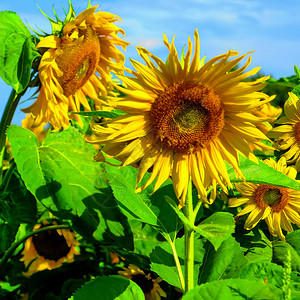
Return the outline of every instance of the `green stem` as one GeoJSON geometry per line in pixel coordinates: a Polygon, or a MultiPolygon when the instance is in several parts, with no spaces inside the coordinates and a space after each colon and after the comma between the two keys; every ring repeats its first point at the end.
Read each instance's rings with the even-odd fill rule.
{"type": "Polygon", "coordinates": [[[16,109],[21,97],[22,97],[26,90],[26,88],[22,93],[18,94],[17,94],[15,90],[12,90],[4,111],[0,124],[0,186],[2,183],[3,159],[5,151],[6,134],[6,130],[9,125],[10,125],[16,109]]]}
{"type": "Polygon", "coordinates": [[[178,272],[181,285],[183,292],[185,289],[185,283],[183,274],[180,263],[176,249],[175,244],[173,241],[169,241],[169,243],[171,247],[173,255],[177,269],[178,272]]]}
{"type": "Polygon", "coordinates": [[[13,253],[19,246],[21,244],[27,240],[28,238],[41,232],[49,230],[66,229],[70,229],[70,226],[68,225],[54,225],[52,226],[44,227],[31,232],[25,235],[24,237],[12,244],[10,248],[8,249],[0,262],[0,275],[2,270],[2,269],[10,257],[13,253]]]}
{"type": "MultiPolygon", "coordinates": [[[[185,293],[189,292],[188,291],[193,289],[194,285],[194,230],[189,227],[191,226],[184,225],[185,247],[185,293]]],[[[190,224],[194,224],[195,220],[193,211],[192,188],[192,183],[190,180],[186,198],[185,207],[184,205],[183,211],[185,215],[190,222],[190,224]]]]}

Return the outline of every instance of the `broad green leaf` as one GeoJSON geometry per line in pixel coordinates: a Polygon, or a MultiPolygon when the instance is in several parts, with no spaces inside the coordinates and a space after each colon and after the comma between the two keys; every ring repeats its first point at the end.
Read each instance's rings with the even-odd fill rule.
{"type": "Polygon", "coordinates": [[[7,131],[7,135],[12,147],[12,152],[20,174],[28,190],[48,209],[56,216],[64,220],[72,220],[75,230],[79,233],[89,238],[93,237],[98,240],[104,240],[109,244],[112,240],[118,242],[123,246],[132,247],[131,235],[128,224],[119,210],[112,196],[109,192],[109,187],[104,191],[97,189],[95,182],[99,176],[103,176],[103,172],[98,163],[93,162],[94,149],[92,145],[86,143],[79,132],[72,127],[62,132],[57,132],[49,134],[41,146],[38,146],[36,137],[33,133],[26,129],[16,126],[11,126],[7,131]]]}
{"type": "Polygon", "coordinates": [[[20,18],[16,13],[9,11],[2,11],[0,14],[0,75],[4,81],[15,89],[17,93],[21,93],[29,83],[32,63],[35,57],[39,55],[34,49],[35,45],[32,41],[32,38],[29,30],[23,23],[20,18]]]}
{"type": "Polygon", "coordinates": [[[16,231],[17,233],[17,228],[8,224],[1,224],[2,223],[0,219],[0,253],[0,254],[4,253],[12,244],[14,242],[16,231]]]}
{"type": "Polygon", "coordinates": [[[195,228],[196,232],[204,237],[211,242],[216,250],[218,249],[223,242],[229,238],[234,231],[235,226],[235,222],[232,214],[225,212],[217,212],[207,218],[202,222],[195,228]]]}
{"type": "Polygon", "coordinates": [[[144,294],[141,289],[136,283],[131,280],[124,278],[120,276],[104,276],[102,277],[97,277],[84,285],[83,287],[76,291],[70,299],[73,300],[99,300],[101,297],[101,300],[126,300],[131,299],[140,300],[144,300],[145,298],[144,294]]]}
{"type": "MultiPolygon", "coordinates": [[[[247,182],[250,182],[258,184],[267,184],[275,186],[285,187],[297,190],[300,190],[300,183],[292,179],[280,172],[275,170],[267,165],[261,161],[259,161],[256,163],[250,160],[245,157],[240,155],[239,158],[239,165],[242,172],[247,182]]],[[[242,179],[237,179],[235,175],[233,167],[227,164],[227,168],[229,176],[231,182],[242,182],[242,179]]]]}
{"type": "Polygon", "coordinates": [[[235,253],[234,248],[239,246],[233,237],[229,237],[228,239],[223,242],[216,252],[211,245],[212,244],[206,243],[204,246],[205,250],[205,254],[202,265],[200,269],[199,278],[199,283],[203,283],[211,281],[218,280],[226,273],[226,269],[230,266],[233,260],[233,256],[235,253]]]}
{"type": "MultiPolygon", "coordinates": [[[[171,285],[177,287],[181,289],[181,286],[179,276],[175,262],[171,246],[168,242],[164,242],[153,250],[150,256],[151,266],[151,270],[158,274],[160,277],[171,285]]],[[[195,281],[195,285],[197,285],[199,270],[203,260],[204,255],[203,240],[199,239],[195,237],[195,243],[194,247],[195,251],[194,277],[195,281]]],[[[185,270],[184,263],[185,254],[184,243],[184,238],[177,238],[175,241],[175,246],[182,272],[184,275],[185,270]]]]}
{"type": "Polygon", "coordinates": [[[257,227],[250,231],[245,230],[242,225],[236,226],[235,235],[236,240],[240,243],[242,249],[243,249],[245,257],[248,262],[272,262],[272,255],[273,251],[271,242],[269,240],[265,235],[262,230],[258,229],[257,227]]]}
{"type": "MultiPolygon", "coordinates": [[[[106,163],[106,174],[112,189],[117,200],[122,211],[128,218],[135,219],[156,227],[161,231],[174,237],[174,233],[178,231],[179,227],[181,226],[178,218],[174,211],[171,210],[168,204],[164,199],[164,195],[170,195],[175,198],[173,187],[170,181],[166,181],[155,193],[151,195],[153,189],[153,185],[150,185],[147,189],[140,193],[135,192],[136,179],[138,170],[130,166],[124,167],[123,168],[112,166],[106,163]]],[[[149,174],[145,174],[144,182],[149,178],[149,174]]]]}
{"type": "Polygon", "coordinates": [[[290,233],[286,236],[286,242],[290,244],[296,251],[299,256],[300,256],[300,231],[299,229],[295,231],[290,233]]]}
{"type": "Polygon", "coordinates": [[[298,254],[294,248],[288,243],[283,241],[278,240],[273,242],[273,262],[283,266],[288,263],[289,258],[290,260],[290,264],[292,269],[296,271],[300,272],[300,258],[298,254]]]}
{"type": "Polygon", "coordinates": [[[206,299],[215,300],[232,300],[230,299],[239,300],[249,299],[262,300],[266,300],[281,299],[282,291],[272,285],[256,281],[252,281],[244,279],[229,279],[210,282],[196,287],[183,296],[182,300],[208,300],[206,299]]]}
{"type": "Polygon", "coordinates": [[[96,117],[111,118],[115,118],[117,117],[126,114],[122,111],[117,109],[116,110],[108,111],[98,111],[80,112],[73,112],[71,113],[75,114],[92,117],[96,117]]]}

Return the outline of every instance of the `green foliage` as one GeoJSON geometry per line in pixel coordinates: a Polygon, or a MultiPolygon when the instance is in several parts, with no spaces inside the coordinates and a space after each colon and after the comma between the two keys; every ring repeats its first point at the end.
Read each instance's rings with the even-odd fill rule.
{"type": "MultiPolygon", "coordinates": [[[[99,164],[95,164],[92,160],[94,149],[91,145],[85,143],[78,131],[71,127],[67,130],[50,134],[41,146],[38,146],[37,140],[34,134],[28,130],[17,126],[12,126],[7,130],[7,135],[12,147],[12,152],[20,174],[28,189],[52,214],[64,220],[70,220],[77,232],[94,238],[105,243],[116,242],[131,248],[132,246],[131,235],[129,227],[115,203],[110,192],[108,187],[100,190],[96,185],[96,180],[102,172],[99,164]]],[[[100,183],[106,182],[104,177],[100,183]]]]}
{"type": "Polygon", "coordinates": [[[182,300],[188,300],[197,299],[202,300],[210,299],[215,300],[248,299],[266,300],[269,299],[281,299],[282,294],[281,290],[278,289],[272,285],[259,282],[258,281],[242,279],[228,279],[224,280],[214,281],[198,286],[183,296],[182,300]]]}
{"type": "Polygon", "coordinates": [[[94,300],[98,300],[100,295],[102,300],[109,300],[113,299],[118,300],[125,300],[132,299],[141,300],[145,299],[144,295],[142,291],[138,285],[129,279],[118,276],[108,276],[104,277],[97,277],[84,285],[83,287],[76,291],[70,300],[87,300],[85,299],[94,300]]]}
{"type": "Polygon", "coordinates": [[[117,110],[107,111],[99,111],[81,112],[74,112],[72,113],[76,114],[84,116],[93,117],[112,118],[115,118],[124,115],[125,113],[120,110],[116,109],[117,110]]]}
{"type": "Polygon", "coordinates": [[[31,67],[33,60],[39,55],[34,49],[35,45],[32,40],[31,34],[27,27],[23,23],[18,15],[10,11],[2,11],[0,14],[0,75],[5,82],[13,87],[19,95],[27,86],[30,79],[31,67]]]}

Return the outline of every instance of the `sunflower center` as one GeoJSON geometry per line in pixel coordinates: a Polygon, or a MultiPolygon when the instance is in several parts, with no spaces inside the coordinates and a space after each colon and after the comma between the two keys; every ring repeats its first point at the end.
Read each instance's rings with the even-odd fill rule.
{"type": "Polygon", "coordinates": [[[52,260],[56,261],[65,256],[69,253],[70,249],[70,248],[67,244],[65,239],[63,235],[59,235],[56,230],[47,230],[49,231],[44,231],[37,234],[33,236],[32,241],[35,248],[38,254],[46,259],[52,260]]]}
{"type": "Polygon", "coordinates": [[[224,110],[219,96],[211,89],[201,84],[190,82],[181,82],[173,84],[167,88],[157,97],[152,105],[150,113],[153,133],[156,138],[160,141],[162,147],[167,147],[177,152],[183,152],[187,153],[194,152],[207,145],[213,140],[218,137],[224,126],[224,110]]]}
{"type": "Polygon", "coordinates": [[[287,204],[289,200],[289,197],[288,192],[286,188],[272,186],[270,185],[261,185],[256,189],[255,194],[255,201],[259,208],[265,209],[267,206],[271,207],[272,211],[277,212],[278,212],[282,211],[287,204]]]}
{"type": "Polygon", "coordinates": [[[137,274],[132,276],[132,281],[133,281],[141,288],[144,293],[145,294],[150,293],[150,292],[153,288],[154,287],[153,282],[152,280],[147,278],[145,275],[141,274],[137,274]]]}
{"type": "Polygon", "coordinates": [[[89,79],[91,75],[95,73],[100,57],[100,46],[99,39],[97,34],[92,28],[88,26],[85,30],[79,30],[79,37],[74,43],[66,44],[61,46],[62,54],[55,59],[59,69],[63,72],[63,76],[60,77],[56,75],[56,77],[63,90],[66,97],[72,95],[86,83],[89,79]]]}
{"type": "Polygon", "coordinates": [[[300,142],[300,121],[298,122],[294,125],[294,131],[295,137],[298,142],[300,142]]]}

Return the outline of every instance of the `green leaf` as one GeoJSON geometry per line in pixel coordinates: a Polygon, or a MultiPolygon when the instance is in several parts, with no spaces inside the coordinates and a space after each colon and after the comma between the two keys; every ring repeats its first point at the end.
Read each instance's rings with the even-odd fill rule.
{"type": "Polygon", "coordinates": [[[234,231],[235,227],[235,222],[232,214],[225,212],[217,212],[212,215],[199,224],[194,230],[211,242],[216,251],[220,247],[223,242],[229,238],[234,231]]]}
{"type": "MultiPolygon", "coordinates": [[[[266,184],[294,189],[295,190],[300,190],[300,183],[292,179],[280,172],[260,161],[256,163],[250,160],[245,157],[240,155],[239,158],[239,163],[240,169],[245,177],[247,182],[251,182],[257,184],[266,184]]],[[[244,180],[236,178],[235,173],[233,167],[226,163],[229,176],[231,182],[241,182],[244,180]]]]}
{"type": "Polygon", "coordinates": [[[72,114],[76,114],[85,116],[94,117],[112,118],[115,118],[125,114],[127,114],[122,111],[117,109],[116,110],[108,111],[99,111],[81,112],[71,112],[72,114]]]}
{"type": "Polygon", "coordinates": [[[221,243],[221,245],[216,252],[211,245],[212,244],[206,243],[204,246],[205,250],[205,255],[203,260],[203,264],[201,267],[199,277],[199,283],[203,283],[211,281],[218,280],[225,274],[226,270],[230,265],[233,259],[234,252],[234,248],[239,246],[233,237],[231,237],[221,243]]]}
{"type": "Polygon", "coordinates": [[[286,236],[286,242],[290,244],[296,251],[299,256],[300,256],[300,231],[299,229],[295,231],[290,233],[286,236]]]}
{"type": "Polygon", "coordinates": [[[9,127],[7,131],[7,135],[12,147],[12,152],[20,174],[28,190],[48,209],[56,216],[64,220],[72,220],[74,226],[74,230],[88,238],[93,237],[98,240],[105,240],[106,243],[116,242],[123,246],[132,247],[132,235],[130,232],[128,223],[118,208],[108,187],[105,191],[99,190],[96,186],[96,182],[100,176],[104,176],[103,170],[101,170],[100,165],[92,160],[95,150],[92,145],[86,143],[79,132],[72,127],[62,132],[57,132],[49,134],[41,146],[38,147],[36,136],[28,130],[14,125],[9,127]]]}
{"type": "Polygon", "coordinates": [[[98,300],[101,294],[101,300],[129,300],[127,299],[144,300],[145,298],[144,293],[136,283],[131,280],[124,278],[120,276],[104,276],[102,277],[97,277],[86,284],[83,287],[76,291],[70,299],[75,300],[98,300]]]}
{"type": "MultiPolygon", "coordinates": [[[[171,246],[168,242],[164,242],[153,250],[150,256],[151,266],[151,270],[159,275],[160,277],[171,285],[177,287],[181,289],[181,285],[172,250],[171,246]]],[[[194,265],[194,269],[195,277],[194,275],[195,283],[193,284],[197,285],[198,279],[199,269],[202,263],[204,255],[205,250],[203,247],[203,241],[195,237],[195,247],[194,245],[195,252],[194,265]]],[[[175,246],[183,274],[185,273],[184,261],[185,257],[184,238],[177,238],[175,241],[175,246]]]]}
{"type": "MultiPolygon", "coordinates": [[[[153,185],[150,185],[147,189],[140,193],[135,192],[136,179],[138,170],[130,166],[120,168],[106,164],[106,174],[112,189],[115,197],[119,203],[119,207],[126,216],[131,219],[135,219],[156,227],[161,231],[173,237],[174,235],[179,229],[181,225],[177,216],[164,199],[164,195],[170,195],[175,198],[173,187],[171,181],[166,181],[155,193],[151,195],[153,189],[153,185]]],[[[144,176],[143,183],[150,177],[149,173],[144,176]]]]}
{"type": "Polygon", "coordinates": [[[35,45],[32,41],[31,35],[29,30],[23,23],[20,18],[16,13],[9,11],[2,11],[0,14],[0,75],[4,81],[15,89],[17,93],[21,93],[29,83],[32,63],[35,57],[39,55],[34,49],[35,45]]]}
{"type": "Polygon", "coordinates": [[[181,300],[208,300],[206,299],[215,300],[232,300],[230,299],[238,300],[238,299],[242,300],[247,299],[264,300],[283,299],[279,297],[282,296],[282,291],[271,285],[262,283],[257,281],[253,281],[242,279],[225,279],[227,280],[222,280],[210,282],[196,287],[183,296],[181,300]]]}
{"type": "Polygon", "coordinates": [[[294,248],[288,243],[283,241],[278,240],[273,242],[273,262],[283,266],[288,262],[288,255],[289,257],[288,251],[290,254],[290,260],[291,268],[296,271],[300,272],[300,258],[298,254],[294,248]]]}
{"type": "Polygon", "coordinates": [[[1,224],[2,223],[0,219],[0,253],[0,254],[4,253],[12,244],[14,242],[16,231],[17,233],[17,228],[8,224],[1,224]]]}

